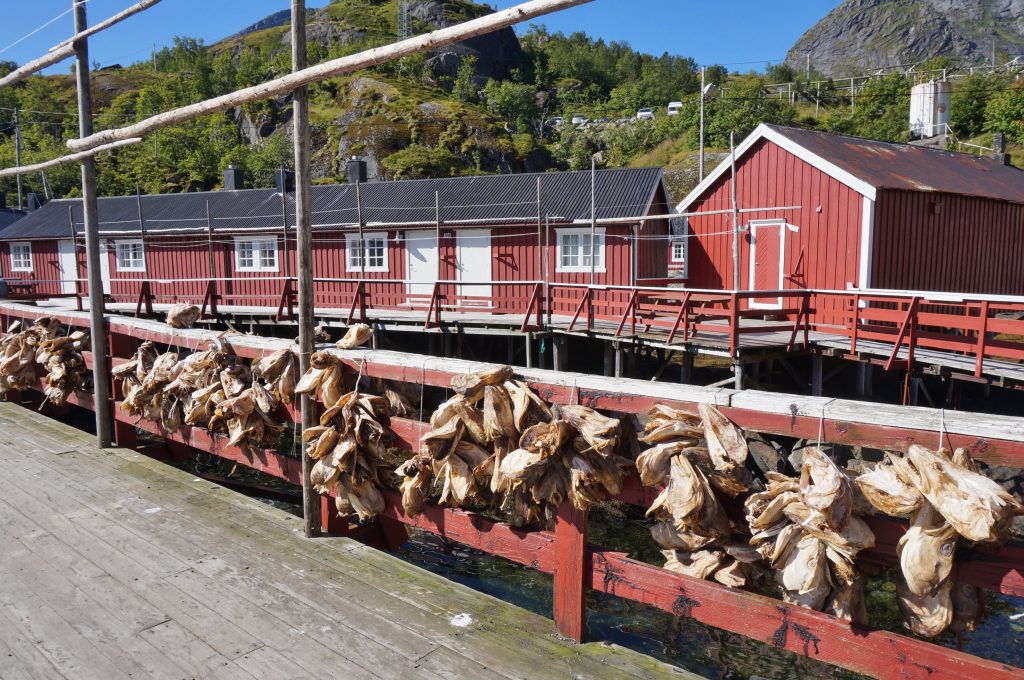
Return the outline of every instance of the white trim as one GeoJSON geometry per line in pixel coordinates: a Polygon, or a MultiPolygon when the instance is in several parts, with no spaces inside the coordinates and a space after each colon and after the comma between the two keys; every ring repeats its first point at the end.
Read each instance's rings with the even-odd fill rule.
{"type": "Polygon", "coordinates": [[[234,236],[234,260],[235,270],[241,272],[278,272],[280,267],[278,252],[278,241],[276,236],[265,236],[261,237],[251,236],[234,236]],[[274,262],[273,266],[260,266],[259,261],[265,249],[261,248],[254,250],[253,266],[242,266],[239,247],[239,243],[251,243],[256,243],[265,244],[269,243],[273,244],[273,250],[267,252],[273,252],[274,256],[274,262]]]}
{"type": "Polygon", "coordinates": [[[146,256],[142,239],[124,239],[122,240],[115,240],[113,244],[115,267],[118,272],[146,272],[146,256]],[[138,244],[140,253],[141,265],[133,265],[123,266],[119,248],[122,246],[132,246],[138,244]]]}
{"type": "MultiPolygon", "coordinates": [[[[765,139],[784,149],[815,168],[848,186],[867,198],[875,200],[877,188],[792,141],[782,133],[762,123],[736,148],[736,158],[739,159],[759,141],[765,139]]],[[[726,158],[694,189],[677,206],[678,212],[687,212],[690,206],[723,175],[730,170],[731,165],[730,158],[726,158]]]]}
{"type": "MultiPolygon", "coordinates": [[[[756,266],[757,228],[762,227],[766,228],[770,227],[778,228],[780,232],[779,239],[779,255],[778,266],[779,270],[777,290],[782,290],[784,286],[785,270],[786,234],[789,229],[785,219],[768,219],[766,220],[753,220],[749,222],[750,244],[748,289],[752,291],[757,290],[755,286],[756,266]]],[[[776,303],[760,302],[753,298],[749,300],[750,307],[760,309],[781,309],[783,305],[783,298],[779,296],[776,303]]]]}
{"type": "MultiPolygon", "coordinates": [[[[590,265],[562,266],[562,236],[575,234],[590,236],[591,228],[584,227],[582,228],[556,228],[556,250],[555,255],[556,273],[590,273],[592,270],[590,265]]],[[[606,228],[602,227],[597,227],[594,232],[601,246],[595,251],[600,255],[600,262],[592,269],[596,273],[606,273],[606,257],[607,253],[605,236],[606,228]]]]}
{"type": "Polygon", "coordinates": [[[871,287],[872,261],[874,235],[875,201],[867,197],[863,198],[862,209],[861,244],[860,252],[858,288],[867,289],[871,287]]]}
{"type": "Polygon", "coordinates": [[[12,242],[9,244],[9,248],[11,267],[11,272],[32,272],[34,262],[31,242],[26,241],[24,242],[12,242]],[[14,252],[16,247],[21,248],[23,247],[28,249],[28,266],[20,265],[16,265],[14,252]]]}
{"type": "Polygon", "coordinates": [[[671,256],[671,263],[686,263],[686,242],[687,240],[684,235],[683,237],[670,238],[671,256]],[[676,254],[676,246],[679,246],[680,253],[678,258],[676,254]]]}
{"type": "Polygon", "coordinates": [[[351,257],[354,251],[350,243],[359,241],[360,237],[358,233],[346,233],[345,238],[345,272],[389,272],[389,241],[387,232],[364,232],[362,236],[363,241],[362,250],[362,255],[364,259],[366,254],[365,247],[365,242],[372,240],[379,240],[383,242],[383,265],[377,266],[352,266],[351,257]]]}

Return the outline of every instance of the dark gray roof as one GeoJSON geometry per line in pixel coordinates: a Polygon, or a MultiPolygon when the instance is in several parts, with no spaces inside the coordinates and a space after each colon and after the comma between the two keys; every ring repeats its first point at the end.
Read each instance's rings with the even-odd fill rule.
{"type": "Polygon", "coordinates": [[[947,193],[982,197],[1024,204],[1024,171],[987,157],[945,151],[906,144],[890,143],[854,137],[779,126],[767,126],[808,150],[876,188],[947,193]]]}
{"type": "Polygon", "coordinates": [[[14,209],[4,208],[0,210],[0,238],[4,238],[2,231],[26,215],[28,213],[14,209]]]}
{"type": "MultiPolygon", "coordinates": [[[[492,224],[534,222],[537,218],[536,194],[538,177],[541,183],[542,212],[562,222],[591,218],[591,177],[589,172],[500,175],[371,183],[360,185],[364,224],[369,227],[435,224],[435,192],[440,193],[441,219],[448,225],[492,224]]],[[[142,196],[141,203],[146,233],[207,230],[207,204],[215,231],[276,229],[283,225],[281,195],[272,189],[248,190],[142,196]]],[[[661,168],[599,170],[597,174],[597,218],[610,219],[647,214],[658,187],[664,182],[661,168]]],[[[0,240],[64,238],[70,237],[69,207],[78,233],[84,231],[80,199],[53,200],[1,234],[0,240]]],[[[313,186],[313,226],[317,229],[349,229],[358,223],[355,184],[313,186]]],[[[99,198],[100,233],[108,235],[139,233],[139,205],[135,196],[99,198]]],[[[294,193],[286,196],[289,224],[294,226],[294,193]]]]}

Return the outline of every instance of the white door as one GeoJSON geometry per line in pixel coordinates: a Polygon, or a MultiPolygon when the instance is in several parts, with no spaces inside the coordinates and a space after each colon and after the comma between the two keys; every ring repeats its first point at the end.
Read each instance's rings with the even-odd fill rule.
{"type": "MultiPolygon", "coordinates": [[[[749,290],[778,291],[784,289],[784,281],[787,223],[781,220],[766,220],[750,222],[750,259],[749,290]]],[[[783,305],[783,297],[764,297],[750,300],[750,308],[773,309],[781,309],[783,305]]]]}
{"type": "Polygon", "coordinates": [[[61,281],[61,292],[64,294],[74,294],[76,291],[75,280],[78,276],[77,271],[75,255],[75,247],[72,241],[63,240],[58,242],[59,252],[58,264],[61,281]]]}
{"type": "Polygon", "coordinates": [[[112,252],[110,242],[104,241],[100,241],[100,266],[102,285],[104,294],[111,294],[111,289],[110,260],[112,252]]]}
{"type": "Polygon", "coordinates": [[[431,296],[438,277],[439,264],[436,232],[431,230],[405,232],[406,271],[407,293],[411,302],[423,302],[431,296]]]}
{"type": "Polygon", "coordinates": [[[456,267],[458,281],[477,285],[459,285],[458,297],[462,305],[493,306],[491,282],[492,278],[491,234],[490,230],[466,230],[457,232],[456,255],[456,267]]]}

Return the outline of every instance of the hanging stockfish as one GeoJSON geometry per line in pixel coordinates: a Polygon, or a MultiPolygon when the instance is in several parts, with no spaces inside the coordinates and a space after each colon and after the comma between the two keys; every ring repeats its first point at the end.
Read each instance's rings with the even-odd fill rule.
{"type": "Polygon", "coordinates": [[[430,418],[431,429],[421,439],[421,452],[397,470],[403,477],[403,503],[409,515],[420,513],[435,478],[441,483],[440,502],[462,507],[506,509],[510,525],[520,527],[541,523],[552,525],[558,505],[567,499],[581,509],[620,493],[624,469],[631,463],[618,455],[620,422],[583,406],[551,407],[523,382],[514,380],[512,367],[500,366],[488,370],[454,377],[451,382],[456,395],[441,405],[430,418]]]}
{"type": "Polygon", "coordinates": [[[325,407],[318,426],[304,431],[302,436],[308,455],[316,461],[311,472],[311,480],[317,493],[334,495],[337,512],[341,515],[357,514],[361,520],[371,519],[384,510],[385,502],[381,487],[388,465],[384,462],[389,437],[390,406],[387,399],[354,391],[345,392],[343,363],[331,352],[316,352],[311,357],[310,368],[295,387],[295,392],[317,398],[325,407]]]}
{"type": "Polygon", "coordinates": [[[964,449],[957,449],[952,455],[945,448],[935,452],[918,445],[912,445],[904,458],[890,452],[872,471],[861,474],[856,481],[863,494],[877,510],[893,516],[911,515],[910,527],[897,546],[903,580],[897,587],[898,602],[908,627],[918,635],[931,638],[950,628],[957,633],[975,629],[984,614],[982,592],[972,586],[957,583],[951,578],[957,544],[962,539],[976,543],[996,544],[1005,540],[1010,532],[1013,518],[1024,511],[1020,503],[996,483],[978,472],[976,465],[964,449]]]}
{"type": "Polygon", "coordinates": [[[653,538],[663,549],[667,569],[702,579],[712,579],[733,587],[745,586],[751,575],[751,565],[760,557],[746,545],[744,537],[736,537],[723,503],[735,502],[736,496],[749,490],[751,475],[744,465],[748,452],[743,432],[712,407],[701,405],[700,416],[658,404],[647,413],[648,419],[639,441],[653,446],[638,456],[636,464],[643,485],[662,486],[662,490],[646,513],[659,521],[651,529],[653,538]]]}
{"type": "Polygon", "coordinates": [[[0,343],[0,392],[25,390],[35,386],[37,378],[36,363],[45,371],[44,379],[46,400],[55,405],[63,406],[74,391],[89,389],[91,382],[90,372],[86,368],[82,352],[89,349],[88,333],[79,330],[62,335],[57,318],[43,316],[23,331],[21,320],[13,323],[0,343]]]}
{"type": "Polygon", "coordinates": [[[296,385],[298,378],[298,362],[295,353],[288,348],[284,348],[262,358],[251,366],[253,376],[262,379],[275,398],[284,403],[290,404],[294,401],[296,385]]]}
{"type": "Polygon", "coordinates": [[[190,328],[201,318],[201,311],[198,306],[185,303],[179,303],[174,305],[167,311],[166,323],[173,328],[180,329],[186,329],[190,328]]]}
{"type": "Polygon", "coordinates": [[[820,448],[808,447],[803,449],[804,458],[799,479],[769,472],[766,491],[750,495],[745,504],[748,523],[753,534],[750,542],[775,569],[775,578],[785,601],[862,624],[867,622],[864,598],[864,577],[855,565],[856,556],[863,550],[874,546],[874,535],[864,521],[854,513],[855,495],[849,476],[820,448]]]}
{"type": "Polygon", "coordinates": [[[356,324],[351,326],[343,338],[337,343],[337,347],[344,349],[351,349],[359,347],[365,344],[371,340],[373,336],[373,330],[368,324],[356,324]]]}

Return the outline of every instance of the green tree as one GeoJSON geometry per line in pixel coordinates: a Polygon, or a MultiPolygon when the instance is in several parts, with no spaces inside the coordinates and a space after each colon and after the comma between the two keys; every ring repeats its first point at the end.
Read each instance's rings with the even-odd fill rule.
{"type": "Polygon", "coordinates": [[[460,162],[454,154],[448,150],[440,147],[428,147],[417,144],[413,144],[382,159],[381,164],[390,179],[415,179],[450,176],[455,175],[460,166],[460,162]]]}
{"type": "Polygon", "coordinates": [[[1001,132],[1005,134],[1008,140],[1018,144],[1024,144],[1024,81],[1018,81],[1011,87],[1001,90],[993,95],[986,105],[984,130],[993,133],[1001,132]]]}
{"type": "Polygon", "coordinates": [[[489,110],[502,119],[512,128],[516,130],[528,129],[532,126],[539,129],[539,108],[537,104],[537,94],[534,86],[506,81],[499,82],[492,79],[488,81],[483,91],[489,110]]]}
{"type": "Polygon", "coordinates": [[[460,101],[466,103],[474,102],[478,100],[477,90],[475,84],[477,57],[473,55],[467,55],[462,58],[455,80],[453,88],[453,95],[460,101]]]}

